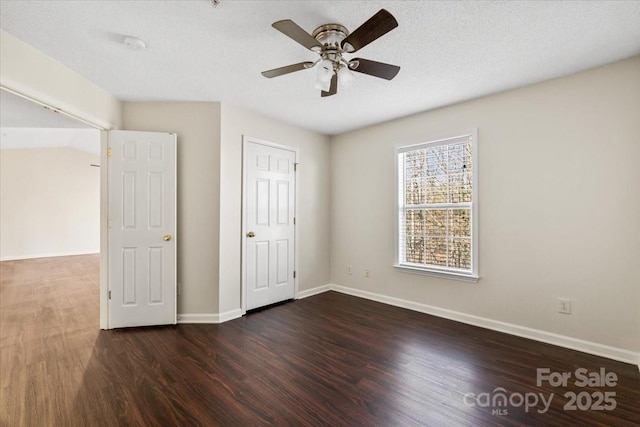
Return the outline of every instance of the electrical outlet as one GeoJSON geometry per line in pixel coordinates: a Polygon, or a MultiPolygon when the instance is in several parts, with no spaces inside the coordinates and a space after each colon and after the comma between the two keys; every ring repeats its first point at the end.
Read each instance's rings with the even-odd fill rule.
{"type": "Polygon", "coordinates": [[[370,278],[371,274],[369,269],[365,269],[365,276],[366,278],[370,278]]]}
{"type": "Polygon", "coordinates": [[[571,314],[571,300],[569,299],[562,298],[558,298],[559,305],[558,308],[558,312],[564,314],[571,314]]]}
{"type": "Polygon", "coordinates": [[[352,267],[351,265],[347,265],[346,268],[346,273],[349,275],[353,274],[352,273],[352,267]]]}

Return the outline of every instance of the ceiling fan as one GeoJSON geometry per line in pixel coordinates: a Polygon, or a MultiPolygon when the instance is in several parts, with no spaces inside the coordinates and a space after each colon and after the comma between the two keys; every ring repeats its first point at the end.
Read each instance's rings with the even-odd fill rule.
{"type": "Polygon", "coordinates": [[[343,25],[332,23],[319,26],[311,35],[290,19],[278,21],[272,24],[273,27],[306,48],[319,54],[320,58],[313,62],[302,62],[261,72],[264,77],[271,78],[294,72],[312,68],[317,65],[317,73],[316,88],[321,89],[321,97],[331,96],[337,94],[338,79],[344,84],[348,84],[353,77],[352,71],[362,73],[389,80],[393,79],[400,70],[399,66],[374,61],[362,58],[345,59],[343,55],[355,52],[397,27],[398,23],[391,13],[383,8],[350,34],[343,25]]]}

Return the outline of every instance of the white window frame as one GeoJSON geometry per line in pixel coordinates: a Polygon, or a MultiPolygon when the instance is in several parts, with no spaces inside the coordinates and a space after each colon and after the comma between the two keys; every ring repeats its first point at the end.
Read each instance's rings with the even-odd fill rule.
{"type": "Polygon", "coordinates": [[[398,144],[395,148],[394,164],[395,176],[395,200],[394,204],[395,214],[395,262],[394,267],[396,271],[473,282],[477,282],[479,278],[478,269],[478,163],[478,132],[476,128],[466,131],[448,135],[443,137],[429,139],[425,142],[406,144],[398,144]],[[399,157],[402,153],[432,146],[451,144],[464,138],[471,138],[472,150],[472,178],[471,227],[471,272],[466,272],[449,268],[421,264],[405,263],[400,262],[400,249],[401,235],[400,226],[401,210],[404,206],[404,190],[400,188],[400,161],[399,157]]]}

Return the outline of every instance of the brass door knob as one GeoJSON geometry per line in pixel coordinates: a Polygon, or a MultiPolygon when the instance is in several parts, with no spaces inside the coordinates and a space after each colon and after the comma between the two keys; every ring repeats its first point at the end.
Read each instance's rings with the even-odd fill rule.
{"type": "Polygon", "coordinates": [[[251,231],[252,232],[249,232],[245,235],[249,238],[251,238],[255,237],[255,233],[251,231]]]}
{"type": "Polygon", "coordinates": [[[170,241],[172,237],[170,234],[164,234],[163,236],[163,240],[166,241],[170,241]]]}

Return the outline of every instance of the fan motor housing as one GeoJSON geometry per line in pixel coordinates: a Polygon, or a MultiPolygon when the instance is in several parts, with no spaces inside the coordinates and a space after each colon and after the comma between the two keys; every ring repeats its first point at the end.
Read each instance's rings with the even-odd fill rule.
{"type": "Polygon", "coordinates": [[[339,47],[341,42],[347,37],[349,33],[347,29],[343,26],[335,23],[325,24],[320,26],[313,31],[312,36],[319,42],[324,46],[339,47]]]}

